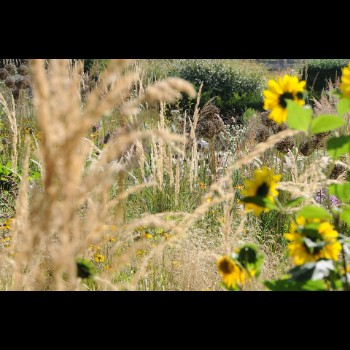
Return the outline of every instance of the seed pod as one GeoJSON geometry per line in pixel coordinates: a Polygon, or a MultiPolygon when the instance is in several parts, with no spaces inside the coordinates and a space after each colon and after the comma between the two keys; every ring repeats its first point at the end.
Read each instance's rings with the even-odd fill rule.
{"type": "Polygon", "coordinates": [[[29,70],[27,66],[25,65],[21,65],[18,69],[18,74],[22,76],[25,76],[29,74],[29,70]]]}
{"type": "Polygon", "coordinates": [[[0,80],[4,80],[8,77],[9,73],[4,68],[0,68],[0,80]]]}
{"type": "Polygon", "coordinates": [[[22,89],[26,87],[26,78],[22,76],[20,76],[15,80],[15,84],[18,89],[22,89]]]}
{"type": "Polygon", "coordinates": [[[5,70],[7,70],[8,73],[12,75],[16,74],[16,66],[12,64],[8,64],[4,66],[5,70]]]}
{"type": "Polygon", "coordinates": [[[294,147],[294,141],[292,137],[287,137],[276,144],[276,149],[281,152],[284,153],[288,153],[288,151],[294,147]]]}
{"type": "Polygon", "coordinates": [[[15,85],[15,78],[12,76],[8,76],[5,81],[5,85],[10,88],[13,88],[15,85]]]}
{"type": "Polygon", "coordinates": [[[14,100],[18,100],[19,96],[19,94],[20,90],[16,87],[15,86],[12,90],[12,93],[14,100]]]}

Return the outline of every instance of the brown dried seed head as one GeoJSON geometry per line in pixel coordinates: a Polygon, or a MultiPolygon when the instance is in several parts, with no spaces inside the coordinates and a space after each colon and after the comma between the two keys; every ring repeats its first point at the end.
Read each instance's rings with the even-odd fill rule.
{"type": "Polygon", "coordinates": [[[16,66],[12,64],[8,64],[4,66],[5,70],[7,70],[8,73],[12,75],[16,74],[16,66]]]}
{"type": "Polygon", "coordinates": [[[299,149],[300,153],[305,156],[309,156],[314,150],[313,146],[312,148],[311,142],[304,141],[301,145],[299,149]]]}
{"type": "Polygon", "coordinates": [[[276,149],[281,152],[284,153],[288,153],[288,151],[292,149],[294,146],[294,141],[292,137],[288,137],[276,144],[276,149]]]}
{"type": "Polygon", "coordinates": [[[19,88],[15,87],[12,89],[12,94],[14,99],[17,100],[18,100],[19,96],[19,92],[20,92],[19,88]]]}
{"type": "Polygon", "coordinates": [[[264,125],[261,125],[256,131],[255,135],[255,139],[258,143],[266,141],[270,135],[268,128],[264,125]]]}
{"type": "Polygon", "coordinates": [[[344,166],[340,164],[335,164],[335,165],[331,174],[330,175],[330,179],[336,179],[343,173],[348,169],[344,166]]]}
{"type": "Polygon", "coordinates": [[[4,80],[8,77],[9,73],[4,68],[0,68],[0,80],[4,80]]]}
{"type": "Polygon", "coordinates": [[[15,78],[12,76],[8,76],[5,81],[5,85],[10,88],[13,88],[15,85],[15,78]]]}
{"type": "Polygon", "coordinates": [[[18,89],[21,89],[26,88],[27,81],[25,77],[21,76],[20,76],[15,80],[15,84],[18,89]]]}
{"type": "Polygon", "coordinates": [[[18,74],[22,76],[25,76],[29,74],[29,70],[27,66],[26,65],[23,65],[19,66],[18,70],[18,74]]]}

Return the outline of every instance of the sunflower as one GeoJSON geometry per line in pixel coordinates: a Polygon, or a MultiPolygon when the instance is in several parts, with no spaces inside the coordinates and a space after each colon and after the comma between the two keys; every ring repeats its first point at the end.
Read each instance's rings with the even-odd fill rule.
{"type": "Polygon", "coordinates": [[[341,83],[340,87],[343,97],[350,98],[350,63],[349,63],[348,67],[343,68],[342,72],[341,83]]]}
{"type": "Polygon", "coordinates": [[[287,117],[287,99],[295,100],[301,107],[305,104],[303,97],[304,88],[306,83],[304,80],[299,82],[297,77],[293,77],[286,74],[283,78],[279,78],[278,81],[270,80],[268,83],[268,89],[263,92],[264,98],[264,109],[272,111],[268,117],[278,124],[286,123],[287,117]]]}
{"type": "Polygon", "coordinates": [[[243,285],[245,282],[245,276],[244,271],[234,260],[227,256],[223,256],[218,259],[217,264],[219,272],[222,277],[222,280],[224,284],[225,284],[227,288],[235,288],[237,283],[243,285]]]}
{"type": "MultiPolygon", "coordinates": [[[[278,195],[278,191],[276,190],[277,182],[281,179],[281,175],[275,175],[273,169],[270,169],[265,166],[260,169],[255,170],[254,176],[254,180],[245,180],[245,190],[241,193],[247,197],[254,197],[258,196],[263,198],[267,198],[272,203],[274,202],[274,198],[278,195]]],[[[249,211],[253,210],[255,215],[260,215],[263,211],[268,212],[269,208],[262,207],[254,203],[249,203],[245,203],[245,210],[249,211]]]]}
{"type": "Polygon", "coordinates": [[[288,248],[289,255],[293,257],[295,265],[301,265],[308,262],[313,262],[322,259],[328,259],[336,261],[338,260],[341,249],[341,244],[337,241],[338,233],[330,223],[315,218],[306,219],[303,217],[297,217],[296,222],[291,224],[290,233],[285,234],[286,239],[289,241],[288,248]]]}

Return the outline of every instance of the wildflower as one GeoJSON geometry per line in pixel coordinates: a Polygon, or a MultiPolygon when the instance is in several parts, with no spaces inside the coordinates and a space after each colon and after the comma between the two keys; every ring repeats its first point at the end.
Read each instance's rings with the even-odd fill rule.
{"type": "Polygon", "coordinates": [[[268,117],[278,124],[286,122],[288,113],[287,108],[287,99],[293,100],[301,106],[305,104],[303,97],[304,88],[306,83],[304,80],[299,82],[297,77],[293,77],[286,75],[278,79],[278,82],[271,80],[268,83],[268,89],[263,92],[265,98],[264,103],[264,109],[272,111],[268,117]]]}
{"type": "Polygon", "coordinates": [[[202,182],[200,182],[199,185],[202,190],[205,190],[206,189],[206,185],[202,182]]]}
{"type": "Polygon", "coordinates": [[[223,256],[218,259],[217,264],[219,272],[222,277],[222,280],[225,285],[229,288],[235,288],[237,284],[239,284],[243,285],[245,282],[245,277],[243,269],[237,264],[234,260],[227,256],[223,256]]]}
{"type": "Polygon", "coordinates": [[[342,73],[340,89],[342,93],[343,97],[350,98],[350,63],[349,63],[348,67],[343,68],[342,73]]]}
{"type": "Polygon", "coordinates": [[[337,241],[338,233],[330,223],[316,218],[305,219],[304,217],[300,216],[296,218],[296,222],[291,224],[290,233],[285,234],[286,239],[289,241],[288,248],[289,255],[294,258],[294,263],[297,265],[301,265],[308,262],[312,262],[321,259],[328,259],[337,261],[341,250],[341,244],[337,241]]]}
{"type": "MultiPolygon", "coordinates": [[[[241,193],[247,197],[254,197],[259,196],[259,197],[268,199],[272,203],[274,203],[274,198],[278,195],[278,191],[276,190],[277,184],[281,177],[281,175],[275,175],[273,169],[270,169],[265,166],[261,169],[256,169],[253,180],[245,180],[245,190],[241,193]]],[[[253,210],[255,215],[260,215],[263,211],[267,212],[270,208],[263,207],[256,204],[248,202],[249,203],[245,203],[245,209],[247,212],[253,210]]]]}
{"type": "Polygon", "coordinates": [[[245,188],[244,187],[243,185],[237,185],[233,187],[235,188],[234,189],[241,191],[245,188]]]}
{"type": "Polygon", "coordinates": [[[167,234],[164,235],[164,236],[167,240],[172,238],[173,236],[173,234],[169,233],[167,234]]]}
{"type": "Polygon", "coordinates": [[[141,236],[142,238],[151,239],[153,238],[153,236],[147,232],[143,233],[141,236]]]}
{"type": "Polygon", "coordinates": [[[101,254],[98,253],[94,255],[94,260],[99,263],[100,263],[104,262],[105,258],[105,256],[101,254]]]}
{"type": "Polygon", "coordinates": [[[213,199],[212,197],[208,197],[206,200],[206,202],[210,203],[211,201],[212,203],[213,199]]]}

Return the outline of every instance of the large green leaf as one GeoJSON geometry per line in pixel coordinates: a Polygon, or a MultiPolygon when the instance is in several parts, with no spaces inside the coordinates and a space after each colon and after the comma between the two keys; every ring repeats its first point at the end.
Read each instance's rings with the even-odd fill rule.
{"type": "Polygon", "coordinates": [[[288,113],[287,120],[287,124],[290,129],[293,129],[303,131],[307,134],[312,118],[312,112],[311,108],[303,108],[296,103],[296,102],[291,100],[287,100],[287,107],[288,113]]]}
{"type": "Polygon", "coordinates": [[[342,98],[338,101],[337,110],[339,115],[342,116],[346,113],[350,111],[350,99],[346,98],[342,98]]]}
{"type": "Polygon", "coordinates": [[[340,216],[341,220],[347,224],[349,227],[350,225],[350,206],[348,205],[341,207],[341,209],[340,216]]]}
{"type": "Polygon", "coordinates": [[[337,129],[338,128],[344,125],[345,125],[345,120],[341,117],[333,115],[321,115],[313,120],[312,119],[311,128],[311,132],[312,134],[316,134],[326,132],[337,129]]]}
{"type": "Polygon", "coordinates": [[[327,287],[324,281],[322,280],[309,280],[306,282],[299,282],[288,279],[284,279],[286,280],[266,281],[264,282],[265,286],[269,289],[273,291],[326,291],[327,287]]]}
{"type": "Polygon", "coordinates": [[[315,206],[309,205],[311,206],[306,206],[301,209],[298,213],[298,216],[302,216],[306,219],[313,218],[317,218],[326,220],[330,220],[331,219],[331,215],[327,212],[327,210],[321,207],[315,206]]]}
{"type": "Polygon", "coordinates": [[[331,158],[336,159],[340,157],[342,155],[346,153],[350,153],[350,136],[339,136],[341,137],[336,137],[332,138],[327,141],[327,150],[331,158]]]}
{"type": "Polygon", "coordinates": [[[329,193],[335,196],[341,200],[341,201],[346,202],[350,200],[350,182],[346,182],[342,184],[333,184],[329,186],[329,193]]]}

